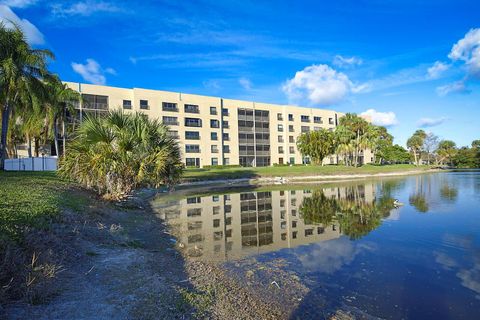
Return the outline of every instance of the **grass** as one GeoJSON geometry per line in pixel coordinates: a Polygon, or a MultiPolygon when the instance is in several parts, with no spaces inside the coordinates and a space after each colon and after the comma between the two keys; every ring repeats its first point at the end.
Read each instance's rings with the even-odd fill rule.
{"type": "Polygon", "coordinates": [[[71,182],[60,179],[55,173],[49,172],[0,172],[0,239],[20,240],[24,230],[35,228],[48,228],[49,222],[59,215],[62,208],[66,208],[79,211],[89,202],[87,197],[73,191],[71,182]]]}
{"type": "Polygon", "coordinates": [[[416,166],[408,164],[400,164],[396,165],[386,165],[382,166],[372,165],[365,165],[359,168],[331,165],[323,166],[285,166],[263,167],[242,167],[220,168],[198,168],[185,170],[183,180],[188,181],[212,180],[221,179],[228,179],[249,178],[268,177],[283,176],[281,177],[298,176],[331,175],[377,174],[377,173],[402,172],[416,170],[426,170],[430,168],[429,166],[416,166]]]}

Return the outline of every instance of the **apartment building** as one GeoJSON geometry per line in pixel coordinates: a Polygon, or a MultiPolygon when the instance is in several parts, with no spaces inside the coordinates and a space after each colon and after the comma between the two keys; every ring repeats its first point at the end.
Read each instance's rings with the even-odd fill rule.
{"type": "MultiPolygon", "coordinates": [[[[162,205],[156,210],[162,219],[168,223],[170,229],[177,240],[182,251],[192,259],[211,261],[223,261],[241,259],[248,256],[275,251],[285,248],[293,248],[302,245],[335,239],[341,236],[342,232],[340,224],[335,221],[325,225],[308,223],[303,219],[301,210],[304,199],[312,197],[313,190],[305,189],[296,190],[250,191],[236,193],[189,197],[175,202],[168,206],[162,205]]],[[[357,201],[369,204],[375,202],[375,183],[365,183],[355,186],[357,201]]],[[[322,188],[322,193],[329,198],[346,201],[353,201],[351,187],[346,186],[322,188]]]]}
{"type": "MultiPolygon", "coordinates": [[[[276,164],[300,164],[309,162],[308,156],[303,158],[296,145],[297,137],[304,132],[324,128],[332,131],[338,124],[338,119],[345,114],[336,111],[287,105],[281,105],[164,91],[134,88],[129,89],[78,83],[66,82],[69,87],[81,93],[83,98],[78,108],[80,121],[85,114],[100,114],[113,109],[121,108],[128,112],[138,111],[160,120],[169,126],[171,135],[177,138],[181,147],[183,161],[186,166],[202,167],[206,165],[270,166],[276,164]]],[[[370,152],[366,151],[362,156],[362,163],[368,163],[373,160],[370,152]]],[[[324,160],[324,164],[335,164],[338,160],[338,156],[332,155],[324,160]]]]}

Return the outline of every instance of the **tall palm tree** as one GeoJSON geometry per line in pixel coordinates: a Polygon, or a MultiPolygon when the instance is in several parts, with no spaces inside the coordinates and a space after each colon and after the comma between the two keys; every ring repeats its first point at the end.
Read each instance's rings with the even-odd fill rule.
{"type": "Polygon", "coordinates": [[[53,132],[53,138],[55,147],[56,155],[59,156],[60,152],[58,140],[60,136],[59,131],[59,123],[62,123],[62,154],[65,154],[66,134],[65,124],[68,113],[72,114],[75,110],[75,104],[80,100],[80,94],[74,90],[70,89],[66,84],[62,83],[58,77],[52,77],[47,83],[47,100],[45,101],[46,105],[48,122],[50,127],[53,132]]]}
{"type": "Polygon", "coordinates": [[[4,161],[6,157],[7,137],[10,116],[20,104],[26,105],[30,105],[36,97],[45,96],[45,89],[43,80],[50,76],[47,70],[47,59],[53,58],[53,54],[48,50],[36,49],[31,48],[27,42],[24,33],[17,25],[13,25],[13,28],[7,28],[4,23],[0,23],[0,101],[1,121],[0,154],[0,171],[4,166],[4,161]]]}
{"type": "Polygon", "coordinates": [[[340,155],[342,155],[344,160],[345,166],[350,166],[350,159],[354,151],[354,146],[352,142],[354,137],[354,132],[349,128],[343,125],[341,125],[336,128],[335,133],[335,140],[336,152],[340,155]]]}
{"type": "Polygon", "coordinates": [[[157,186],[161,184],[172,185],[178,181],[183,170],[178,143],[168,135],[168,128],[157,120],[151,119],[142,113],[126,114],[119,110],[109,112],[105,117],[87,117],[78,127],[72,140],[67,147],[67,151],[61,159],[59,171],[62,175],[71,178],[109,198],[118,199],[140,186],[157,186]]]}

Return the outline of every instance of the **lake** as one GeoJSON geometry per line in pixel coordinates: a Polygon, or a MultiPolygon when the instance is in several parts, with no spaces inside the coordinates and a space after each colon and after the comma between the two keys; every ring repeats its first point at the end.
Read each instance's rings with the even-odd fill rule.
{"type": "Polygon", "coordinates": [[[283,185],[197,195],[153,204],[176,238],[178,248],[186,258],[221,264],[241,281],[265,293],[279,299],[298,299],[295,309],[290,312],[292,318],[328,318],[338,310],[345,310],[358,318],[409,319],[480,319],[480,171],[459,171],[394,178],[325,184],[283,185]],[[282,292],[289,278],[298,279],[299,287],[298,292],[282,292]]]}

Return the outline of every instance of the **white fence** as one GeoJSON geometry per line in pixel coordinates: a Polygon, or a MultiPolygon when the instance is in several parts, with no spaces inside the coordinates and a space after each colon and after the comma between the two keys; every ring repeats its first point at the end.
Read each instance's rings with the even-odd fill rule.
{"type": "Polygon", "coordinates": [[[33,157],[29,158],[5,159],[5,170],[8,171],[57,171],[57,157],[33,157]]]}

